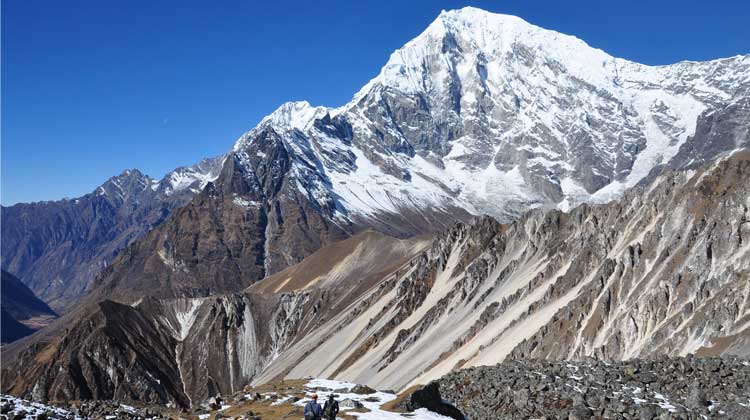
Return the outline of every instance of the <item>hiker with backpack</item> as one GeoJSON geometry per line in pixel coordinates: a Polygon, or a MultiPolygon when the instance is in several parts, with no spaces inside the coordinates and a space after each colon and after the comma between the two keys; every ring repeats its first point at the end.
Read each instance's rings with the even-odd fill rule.
{"type": "Polygon", "coordinates": [[[318,397],[316,393],[314,393],[310,396],[312,400],[306,404],[303,412],[305,420],[323,420],[323,411],[322,407],[318,404],[317,399],[318,397]]]}
{"type": "Polygon", "coordinates": [[[338,402],[334,399],[335,395],[331,394],[328,399],[325,403],[323,409],[323,415],[326,420],[336,420],[336,416],[339,411],[339,406],[338,402]]]}

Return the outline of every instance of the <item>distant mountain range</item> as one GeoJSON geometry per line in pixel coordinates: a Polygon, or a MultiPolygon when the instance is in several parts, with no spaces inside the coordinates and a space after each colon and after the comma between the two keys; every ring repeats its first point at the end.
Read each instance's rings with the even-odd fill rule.
{"type": "Polygon", "coordinates": [[[21,276],[40,297],[69,312],[49,328],[5,349],[4,391],[46,399],[113,399],[193,406],[218,393],[234,393],[245,385],[287,377],[321,376],[398,389],[431,380],[455,369],[498,362],[506,358],[579,358],[623,359],[661,354],[748,354],[750,231],[747,212],[750,205],[750,56],[652,67],[613,57],[573,37],[536,27],[518,18],[468,8],[442,13],[423,33],[393,53],[381,72],[341,108],[314,107],[304,102],[286,103],[241,137],[225,156],[174,173],[157,182],[133,170],[111,180],[93,193],[76,200],[3,207],[3,268],[21,276]]]}
{"type": "Polygon", "coordinates": [[[109,264],[124,247],[164,221],[173,209],[185,204],[210,181],[216,178],[224,158],[205,159],[197,165],[177,169],[169,173],[159,182],[133,169],[111,178],[91,193],[75,199],[14,205],[2,208],[2,268],[22,278],[26,285],[57,311],[64,312],[77,302],[97,274],[109,264]]]}

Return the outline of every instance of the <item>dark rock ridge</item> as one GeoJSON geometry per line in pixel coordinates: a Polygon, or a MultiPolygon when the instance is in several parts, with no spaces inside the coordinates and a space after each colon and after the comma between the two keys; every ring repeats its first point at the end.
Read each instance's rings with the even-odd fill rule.
{"type": "Polygon", "coordinates": [[[110,399],[143,404],[174,404],[182,407],[199,405],[216,394],[228,395],[242,389],[280,353],[292,347],[295,341],[334,317],[362,294],[374,287],[383,275],[399,268],[427,246],[427,240],[399,240],[371,232],[365,232],[347,240],[322,249],[297,267],[293,267],[242,293],[211,297],[158,299],[148,297],[129,305],[106,300],[83,312],[69,315],[57,332],[34,336],[16,351],[15,360],[3,365],[3,391],[40,400],[110,399]],[[322,277],[334,270],[337,276],[332,282],[322,277]],[[343,266],[348,262],[352,264],[348,272],[343,266]]]}
{"type": "Polygon", "coordinates": [[[31,335],[35,330],[23,324],[17,320],[2,307],[0,315],[1,319],[0,326],[2,332],[0,335],[0,343],[10,343],[26,336],[31,335]]]}
{"type": "Polygon", "coordinates": [[[18,276],[36,294],[58,312],[65,312],[84,294],[96,275],[108,265],[122,249],[167,219],[171,211],[187,203],[220,168],[222,157],[205,160],[191,167],[179,168],[169,173],[159,182],[133,169],[111,178],[91,193],[77,198],[15,205],[2,208],[2,268],[18,276]]]}
{"type": "Polygon", "coordinates": [[[495,366],[475,367],[451,373],[416,393],[439,389],[439,395],[430,401],[440,401],[440,397],[454,404],[471,420],[547,418],[566,419],[699,419],[707,418],[750,419],[750,364],[747,359],[686,357],[679,358],[634,359],[621,362],[605,362],[593,359],[566,362],[523,359],[504,362],[495,366]]]}
{"type": "Polygon", "coordinates": [[[0,292],[2,296],[2,343],[9,343],[32,333],[36,330],[47,325],[57,317],[56,313],[46,304],[35,296],[33,292],[17,278],[11,274],[3,270],[1,276],[0,292]]]}
{"type": "Polygon", "coordinates": [[[145,295],[162,298],[171,297],[198,297],[221,293],[239,292],[259,280],[297,263],[323,246],[346,238],[353,234],[371,227],[396,232],[402,237],[434,231],[450,224],[457,218],[467,218],[469,214],[459,209],[426,209],[416,212],[393,213],[371,224],[364,219],[342,218],[340,203],[333,197],[316,196],[303,186],[327,182],[317,170],[319,163],[311,160],[310,150],[300,149],[294,132],[278,131],[272,124],[262,124],[238,142],[243,145],[229,154],[218,178],[210,184],[187,205],[174,212],[169,220],[126,249],[96,280],[92,293],[97,296],[132,302],[145,295]]]}
{"type": "Polygon", "coordinates": [[[174,213],[170,219],[124,251],[97,279],[93,293],[126,301],[134,301],[145,295],[160,297],[202,297],[217,293],[238,292],[264,277],[298,262],[325,244],[346,238],[354,228],[333,223],[328,216],[333,208],[317,206],[296,187],[300,178],[289,171],[293,159],[282,138],[272,128],[259,132],[247,153],[252,157],[242,165],[235,154],[229,155],[217,180],[209,185],[187,205],[174,213]]]}

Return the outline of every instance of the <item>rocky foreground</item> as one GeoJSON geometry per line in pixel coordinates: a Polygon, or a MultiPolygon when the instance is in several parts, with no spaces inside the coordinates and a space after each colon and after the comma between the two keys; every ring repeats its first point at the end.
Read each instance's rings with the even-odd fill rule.
{"type": "Polygon", "coordinates": [[[450,414],[450,408],[433,406],[427,397],[439,387],[439,397],[450,402],[470,420],[515,419],[701,419],[709,418],[750,419],[750,362],[739,358],[688,358],[663,358],[652,360],[634,360],[609,363],[592,359],[577,362],[532,360],[509,361],[490,367],[477,367],[451,373],[422,389],[422,394],[412,394],[410,407],[432,406],[434,410],[450,414]]]}
{"type": "Polygon", "coordinates": [[[391,391],[379,391],[363,385],[323,379],[277,381],[255,387],[247,386],[240,392],[225,396],[216,395],[191,408],[178,408],[173,405],[125,404],[111,400],[76,401],[40,403],[5,395],[0,395],[1,409],[0,420],[116,420],[255,420],[302,419],[304,407],[312,393],[317,393],[321,404],[333,393],[341,408],[337,420],[396,420],[408,418],[412,420],[451,420],[422,407],[418,407],[407,411],[397,405],[409,394],[397,395],[391,391]]]}
{"type": "Polygon", "coordinates": [[[312,391],[319,394],[321,402],[333,393],[341,405],[340,420],[427,420],[566,419],[570,420],[595,419],[699,419],[718,418],[737,420],[750,419],[750,361],[740,358],[702,358],[690,356],[685,358],[666,358],[612,362],[588,359],[578,361],[512,360],[493,366],[475,367],[451,373],[425,386],[414,387],[398,395],[391,391],[379,391],[363,385],[323,379],[286,380],[248,388],[231,395],[212,397],[189,409],[160,405],[127,405],[112,401],[67,402],[48,405],[27,401],[9,396],[2,396],[2,420],[158,419],[193,420],[235,419],[240,420],[301,419],[303,407],[312,391]]]}

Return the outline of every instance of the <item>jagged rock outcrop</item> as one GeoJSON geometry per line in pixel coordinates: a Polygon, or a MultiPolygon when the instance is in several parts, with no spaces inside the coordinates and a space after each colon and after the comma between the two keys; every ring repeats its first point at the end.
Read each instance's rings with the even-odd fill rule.
{"type": "Polygon", "coordinates": [[[240,155],[230,153],[217,180],[209,185],[187,205],[174,213],[170,220],[152,231],[142,240],[125,250],[97,280],[94,293],[124,301],[134,301],[145,295],[160,297],[202,297],[217,293],[238,292],[264,277],[298,262],[325,244],[346,238],[353,227],[334,223],[326,214],[332,210],[310,200],[297,186],[302,178],[292,171],[293,157],[285,140],[269,127],[257,133],[251,146],[240,155]]]}
{"type": "Polygon", "coordinates": [[[21,278],[30,289],[57,311],[64,312],[71,308],[86,291],[92,281],[117,255],[119,251],[167,219],[171,211],[187,203],[209,180],[214,179],[222,161],[222,157],[205,160],[191,167],[179,168],[171,172],[159,182],[133,169],[111,178],[91,193],[77,198],[2,207],[2,268],[21,278]]]}
{"type": "Polygon", "coordinates": [[[174,358],[175,338],[165,333],[150,316],[130,306],[104,300],[88,314],[67,328],[62,335],[53,338],[50,343],[36,344],[28,348],[20,357],[25,363],[20,365],[24,372],[5,370],[3,376],[3,388],[12,393],[22,393],[37,401],[60,400],[113,399],[124,401],[140,401],[146,403],[165,403],[170,401],[187,406],[188,401],[182,389],[178,365],[174,358]],[[33,388],[26,390],[24,384],[33,380],[33,388]]]}
{"type": "Polygon", "coordinates": [[[422,408],[430,410],[430,411],[455,420],[465,420],[464,414],[451,404],[445,401],[440,392],[440,386],[438,382],[432,382],[427,385],[413,392],[404,405],[404,408],[409,411],[413,411],[422,408]]]}
{"type": "Polygon", "coordinates": [[[696,130],[680,148],[678,152],[667,164],[654,167],[648,177],[643,179],[645,185],[666,169],[693,169],[701,166],[712,160],[718,155],[736,150],[750,148],[750,95],[750,88],[742,87],[733,97],[724,104],[706,111],[699,116],[696,125],[696,130]]]}

